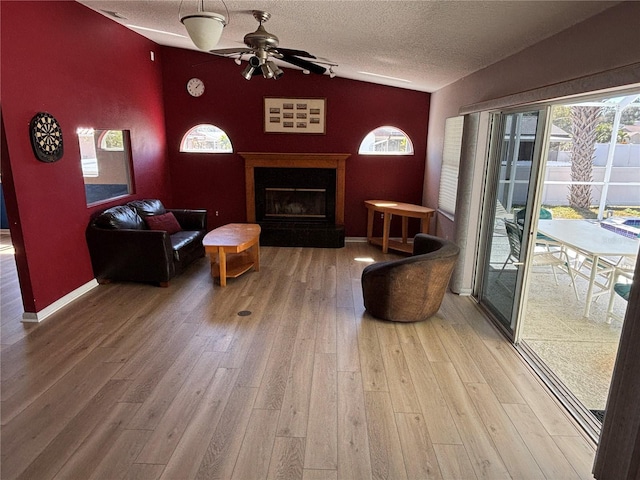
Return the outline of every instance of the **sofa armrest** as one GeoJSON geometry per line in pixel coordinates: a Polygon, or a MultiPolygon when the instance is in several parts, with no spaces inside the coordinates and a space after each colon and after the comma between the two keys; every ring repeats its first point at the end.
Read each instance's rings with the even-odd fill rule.
{"type": "Polygon", "coordinates": [[[207,228],[207,210],[183,209],[167,209],[167,212],[173,213],[183,230],[191,231],[206,230],[207,228]]]}
{"type": "Polygon", "coordinates": [[[169,235],[163,231],[120,229],[103,229],[91,226],[87,229],[86,236],[95,276],[99,280],[119,280],[149,282],[167,282],[175,275],[175,267],[173,257],[173,252],[169,235]]]}

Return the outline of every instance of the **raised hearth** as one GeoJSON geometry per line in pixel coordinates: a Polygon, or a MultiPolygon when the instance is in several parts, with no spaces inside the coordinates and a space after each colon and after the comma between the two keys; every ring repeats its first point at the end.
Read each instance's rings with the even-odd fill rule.
{"type": "Polygon", "coordinates": [[[261,244],[269,246],[291,246],[340,248],[344,246],[344,205],[345,161],[349,154],[303,154],[281,153],[239,153],[245,160],[245,166],[247,221],[260,224],[262,229],[261,244]]]}

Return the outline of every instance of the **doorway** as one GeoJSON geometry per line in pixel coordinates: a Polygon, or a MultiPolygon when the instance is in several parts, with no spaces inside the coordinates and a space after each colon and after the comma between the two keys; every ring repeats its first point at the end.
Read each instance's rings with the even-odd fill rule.
{"type": "Polygon", "coordinates": [[[625,290],[632,281],[638,253],[640,229],[640,92],[626,92],[617,96],[591,96],[546,106],[538,110],[501,112],[492,116],[491,146],[486,178],[476,295],[536,371],[596,442],[599,433],[626,308],[625,290]]]}

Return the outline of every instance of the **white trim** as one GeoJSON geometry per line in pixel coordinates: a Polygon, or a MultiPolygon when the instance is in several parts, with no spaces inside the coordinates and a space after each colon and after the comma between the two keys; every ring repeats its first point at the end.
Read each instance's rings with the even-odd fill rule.
{"type": "Polygon", "coordinates": [[[362,243],[368,242],[366,237],[346,237],[344,242],[362,243]]]}
{"type": "Polygon", "coordinates": [[[64,307],[99,285],[96,279],[94,279],[78,288],[36,313],[30,312],[24,312],[22,320],[23,323],[38,323],[44,320],[64,307]]]}
{"type": "Polygon", "coordinates": [[[454,293],[461,296],[469,296],[473,295],[473,290],[468,288],[463,288],[458,291],[454,292],[451,289],[452,293],[454,293]]]}

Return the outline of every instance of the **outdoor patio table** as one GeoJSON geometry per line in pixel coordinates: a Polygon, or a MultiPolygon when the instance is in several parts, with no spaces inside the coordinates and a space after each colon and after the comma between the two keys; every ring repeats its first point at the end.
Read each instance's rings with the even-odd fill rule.
{"type": "Polygon", "coordinates": [[[556,219],[558,220],[538,220],[538,232],[557,241],[565,247],[591,260],[591,270],[588,276],[578,270],[574,270],[576,274],[588,280],[588,288],[585,303],[584,316],[589,317],[591,303],[594,297],[608,292],[604,285],[597,283],[598,267],[601,257],[615,257],[619,259],[624,257],[635,262],[640,244],[640,240],[622,236],[599,226],[596,222],[585,220],[556,219]],[[602,287],[602,290],[594,293],[594,286],[602,287]]]}

